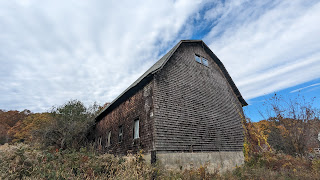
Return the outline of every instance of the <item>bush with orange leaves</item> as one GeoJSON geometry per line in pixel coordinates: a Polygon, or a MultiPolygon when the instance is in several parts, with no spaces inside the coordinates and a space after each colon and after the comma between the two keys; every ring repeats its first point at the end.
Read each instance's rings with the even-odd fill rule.
{"type": "Polygon", "coordinates": [[[250,158],[256,155],[264,152],[268,152],[272,151],[272,149],[268,142],[268,135],[270,131],[269,128],[270,127],[272,123],[271,123],[267,121],[262,121],[254,123],[249,120],[251,119],[245,118],[247,119],[243,118],[243,122],[242,122],[244,130],[245,137],[244,148],[244,152],[245,160],[249,162],[250,158]]]}
{"type": "Polygon", "coordinates": [[[302,96],[297,96],[296,98],[287,100],[281,96],[274,95],[270,100],[266,102],[267,107],[269,107],[269,117],[267,120],[271,125],[269,129],[268,143],[277,151],[296,156],[297,155],[302,156],[307,154],[310,149],[316,148],[320,146],[317,136],[320,131],[320,126],[319,109],[313,107],[313,103],[315,99],[307,100],[302,96]]]}

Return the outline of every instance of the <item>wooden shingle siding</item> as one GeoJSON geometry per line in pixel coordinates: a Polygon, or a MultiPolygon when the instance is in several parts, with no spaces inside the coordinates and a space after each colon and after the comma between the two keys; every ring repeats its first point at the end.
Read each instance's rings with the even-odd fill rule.
{"type": "Polygon", "coordinates": [[[126,154],[129,152],[135,153],[141,149],[146,153],[150,153],[155,161],[157,151],[158,153],[174,152],[185,152],[242,151],[243,145],[243,130],[241,120],[241,116],[243,116],[242,106],[247,105],[222,63],[202,41],[196,40],[185,41],[181,41],[175,46],[140,77],[123,92],[112,102],[100,112],[96,118],[96,124],[93,135],[97,142],[100,138],[103,145],[97,147],[100,151],[120,155],[126,154]],[[133,139],[134,121],[139,119],[139,139],[133,139]],[[195,59],[195,54],[208,60],[208,66],[201,61],[197,62],[195,59]],[[111,144],[107,148],[107,137],[111,130],[111,144]],[[118,138],[120,125],[122,128],[122,143],[118,138]]]}
{"type": "Polygon", "coordinates": [[[114,154],[121,154],[123,155],[131,152],[134,153],[142,149],[146,152],[152,151],[153,147],[153,114],[153,81],[151,81],[129,98],[114,109],[99,121],[96,125],[95,134],[97,140],[98,137],[102,137],[102,152],[108,152],[114,154]],[[134,121],[139,117],[139,125],[140,137],[137,139],[133,139],[133,131],[134,121]],[[119,125],[123,127],[123,138],[121,143],[118,142],[119,125]],[[108,133],[111,129],[111,143],[109,147],[106,147],[108,133]]]}
{"type": "Polygon", "coordinates": [[[195,152],[204,151],[241,151],[243,147],[243,132],[240,115],[243,115],[242,108],[240,103],[227,80],[214,61],[198,43],[181,44],[161,71],[154,75],[154,111],[155,119],[154,123],[155,131],[155,149],[158,151],[191,151],[195,152]],[[210,62],[208,67],[195,61],[194,56],[196,54],[205,58],[210,62]]]}

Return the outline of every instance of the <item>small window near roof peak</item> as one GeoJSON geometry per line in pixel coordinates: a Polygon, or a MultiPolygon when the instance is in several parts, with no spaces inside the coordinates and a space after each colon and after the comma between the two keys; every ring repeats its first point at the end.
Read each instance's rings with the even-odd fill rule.
{"type": "Polygon", "coordinates": [[[202,58],[202,63],[206,66],[208,66],[208,60],[204,58],[202,58]]]}
{"type": "Polygon", "coordinates": [[[208,67],[209,66],[208,61],[207,59],[203,57],[196,54],[195,55],[195,59],[197,62],[202,64],[208,67]]]}
{"type": "Polygon", "coordinates": [[[197,55],[195,55],[195,60],[200,63],[201,63],[201,57],[197,55]]]}

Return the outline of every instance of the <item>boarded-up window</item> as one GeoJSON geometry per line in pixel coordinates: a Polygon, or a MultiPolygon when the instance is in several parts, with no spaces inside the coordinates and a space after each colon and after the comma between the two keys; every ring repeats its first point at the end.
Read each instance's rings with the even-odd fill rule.
{"type": "Polygon", "coordinates": [[[136,119],[134,122],[134,139],[140,138],[139,137],[139,119],[136,119]]]}
{"type": "Polygon", "coordinates": [[[117,131],[119,131],[118,138],[118,142],[122,142],[123,140],[123,126],[121,126],[123,125],[119,126],[119,130],[117,131]]]}

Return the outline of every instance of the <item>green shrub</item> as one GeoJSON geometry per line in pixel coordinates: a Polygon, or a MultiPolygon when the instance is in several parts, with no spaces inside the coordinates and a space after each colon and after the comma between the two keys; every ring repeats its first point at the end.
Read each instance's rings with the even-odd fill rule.
{"type": "Polygon", "coordinates": [[[84,146],[88,144],[87,135],[89,130],[94,124],[94,118],[97,111],[99,107],[95,104],[87,109],[83,103],[77,100],[71,100],[63,105],[58,107],[54,107],[50,114],[54,117],[47,125],[42,127],[34,132],[34,136],[39,140],[41,145],[42,143],[45,147],[52,146],[64,149],[70,148],[73,149],[79,149],[84,146]]]}

